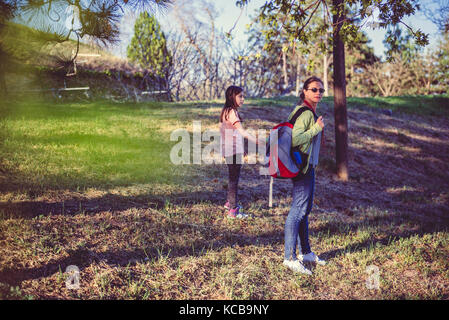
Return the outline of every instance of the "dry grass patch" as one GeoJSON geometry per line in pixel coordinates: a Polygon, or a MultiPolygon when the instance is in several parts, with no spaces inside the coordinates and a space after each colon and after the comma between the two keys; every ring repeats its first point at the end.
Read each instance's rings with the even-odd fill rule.
{"type": "MultiPolygon", "coordinates": [[[[447,192],[449,149],[440,142],[449,140],[449,124],[446,119],[426,118],[422,124],[405,115],[390,117],[365,110],[350,110],[350,182],[341,182],[334,178],[335,163],[332,108],[324,103],[320,111],[326,116],[325,145],[317,172],[315,201],[310,220],[310,237],[313,250],[329,262],[326,266],[310,266],[314,276],[296,275],[283,266],[283,228],[291,203],[291,181],[276,180],[274,184],[274,208],[268,208],[269,177],[259,176],[259,165],[244,164],[240,181],[240,200],[246,211],[255,217],[245,220],[228,220],[222,207],[226,198],[227,168],[222,164],[161,167],[168,173],[182,177],[179,181],[153,181],[145,171],[128,171],[130,177],[114,182],[103,183],[109,176],[106,170],[99,181],[79,187],[50,178],[51,185],[30,183],[24,188],[13,188],[4,178],[0,195],[0,298],[69,299],[449,299],[449,275],[448,196],[447,192]],[[66,267],[74,265],[80,269],[80,288],[72,291],[66,287],[66,267]],[[367,267],[372,265],[379,267],[379,290],[367,289],[367,267]]],[[[188,127],[193,119],[204,121],[203,129],[216,127],[218,108],[215,104],[210,108],[201,104],[167,105],[145,108],[114,107],[114,122],[133,121],[134,112],[143,117],[134,129],[114,128],[115,134],[136,136],[144,126],[158,123],[156,131],[164,141],[168,141],[171,126],[188,127]]],[[[246,127],[269,128],[287,117],[292,107],[248,105],[242,111],[246,127]]],[[[45,173],[45,162],[25,154],[21,154],[45,173]]],[[[82,183],[90,174],[75,178],[82,183]]],[[[145,152],[138,148],[134,152],[145,152]]]]}

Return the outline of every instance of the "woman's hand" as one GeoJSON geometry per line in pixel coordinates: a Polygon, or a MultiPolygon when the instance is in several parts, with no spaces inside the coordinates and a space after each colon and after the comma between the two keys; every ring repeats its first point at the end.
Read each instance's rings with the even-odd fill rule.
{"type": "Polygon", "coordinates": [[[316,124],[317,122],[319,126],[323,129],[325,125],[324,126],[323,117],[321,116],[317,119],[316,124]]]}

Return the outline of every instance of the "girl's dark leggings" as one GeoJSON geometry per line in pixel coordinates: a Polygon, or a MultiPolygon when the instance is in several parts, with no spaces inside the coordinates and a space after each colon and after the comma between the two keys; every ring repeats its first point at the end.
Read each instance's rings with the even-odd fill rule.
{"type": "Polygon", "coordinates": [[[231,209],[235,208],[237,206],[238,198],[238,184],[242,162],[242,154],[237,154],[231,157],[226,157],[226,162],[228,167],[229,177],[228,185],[227,200],[231,209]]]}

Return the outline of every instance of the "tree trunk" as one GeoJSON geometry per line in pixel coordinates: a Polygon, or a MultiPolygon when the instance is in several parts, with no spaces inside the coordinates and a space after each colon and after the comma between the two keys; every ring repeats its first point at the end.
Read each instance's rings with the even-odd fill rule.
{"type": "Polygon", "coordinates": [[[329,93],[328,90],[328,72],[327,70],[328,66],[327,53],[325,53],[323,59],[323,82],[325,91],[323,95],[327,97],[329,93]]]}
{"type": "Polygon", "coordinates": [[[300,85],[300,65],[301,59],[300,52],[301,51],[297,50],[297,59],[296,76],[296,95],[298,98],[301,92],[300,85]]]}
{"type": "Polygon", "coordinates": [[[349,176],[348,169],[348,141],[346,95],[345,63],[344,44],[339,33],[340,29],[345,17],[343,9],[344,9],[344,0],[333,0],[333,6],[336,13],[333,17],[334,30],[333,39],[333,52],[334,74],[334,108],[335,130],[336,152],[336,157],[337,177],[343,181],[347,181],[349,176]]]}
{"type": "Polygon", "coordinates": [[[243,87],[243,79],[242,64],[242,60],[240,60],[239,63],[239,85],[242,89],[243,87]]]}
{"type": "Polygon", "coordinates": [[[234,60],[234,84],[237,83],[237,60],[234,60]]]}
{"type": "Polygon", "coordinates": [[[283,69],[283,73],[284,83],[283,90],[282,94],[283,92],[284,94],[288,87],[288,80],[287,67],[287,63],[286,50],[283,49],[282,51],[283,69]]]}
{"type": "Polygon", "coordinates": [[[242,87],[245,92],[247,92],[247,75],[245,71],[245,67],[242,74],[243,80],[243,85],[242,87]]]}
{"type": "MultiPolygon", "coordinates": [[[[328,88],[328,69],[327,71],[328,65],[327,53],[325,50],[323,60],[323,82],[325,91],[324,96],[328,97],[327,96],[329,95],[328,88]]],[[[323,17],[325,25],[327,25],[327,18],[325,6],[323,6],[323,17]]],[[[325,38],[325,44],[327,48],[328,36],[328,30],[326,27],[325,38]]]]}

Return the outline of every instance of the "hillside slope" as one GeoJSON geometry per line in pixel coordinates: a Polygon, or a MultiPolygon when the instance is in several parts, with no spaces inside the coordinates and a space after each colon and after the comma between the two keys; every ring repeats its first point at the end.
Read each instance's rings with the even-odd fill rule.
{"type": "Polygon", "coordinates": [[[67,87],[90,87],[91,96],[120,95],[129,95],[129,91],[142,89],[142,77],[144,70],[138,66],[131,63],[125,59],[114,56],[105,50],[94,44],[80,43],[76,65],[66,62],[71,60],[77,50],[77,44],[73,39],[59,43],[49,40],[53,39],[52,35],[23,25],[9,22],[4,29],[2,35],[2,44],[9,60],[7,71],[6,85],[10,93],[27,93],[67,87]]]}

